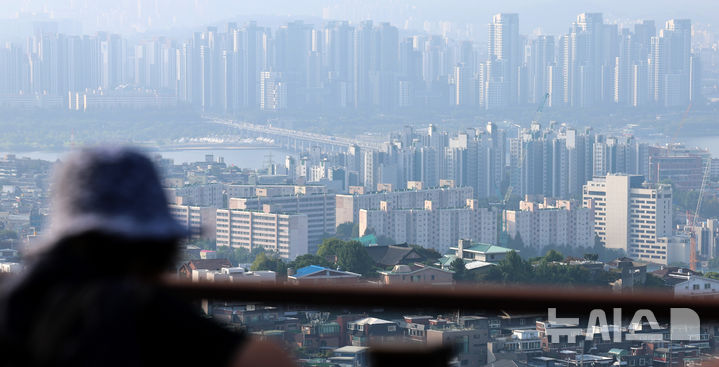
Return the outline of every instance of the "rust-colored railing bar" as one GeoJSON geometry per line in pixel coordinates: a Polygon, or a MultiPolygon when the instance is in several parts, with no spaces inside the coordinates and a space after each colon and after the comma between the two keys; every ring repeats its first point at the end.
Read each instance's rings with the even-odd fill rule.
{"type": "Polygon", "coordinates": [[[658,315],[668,312],[670,308],[690,308],[699,314],[703,320],[719,320],[719,298],[675,297],[670,293],[645,291],[621,294],[599,289],[583,288],[562,288],[546,286],[518,287],[477,285],[473,286],[435,287],[375,287],[351,285],[306,285],[235,283],[195,283],[179,280],[167,280],[164,284],[179,295],[196,299],[206,299],[274,304],[295,304],[344,308],[424,309],[454,311],[459,310],[475,310],[525,312],[547,312],[547,308],[557,308],[560,313],[587,313],[593,309],[609,309],[620,306],[624,312],[633,312],[639,309],[650,309],[658,315]]]}

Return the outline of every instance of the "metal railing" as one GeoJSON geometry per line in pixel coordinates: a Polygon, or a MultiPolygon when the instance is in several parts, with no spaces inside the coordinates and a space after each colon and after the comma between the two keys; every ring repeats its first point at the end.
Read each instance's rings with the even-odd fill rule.
{"type": "Polygon", "coordinates": [[[593,309],[605,309],[620,307],[628,312],[649,308],[658,313],[668,312],[670,308],[690,308],[707,320],[719,321],[719,297],[678,297],[666,291],[637,291],[630,293],[614,293],[606,289],[540,286],[529,286],[459,285],[448,287],[370,286],[354,285],[310,285],[242,283],[195,283],[187,281],[167,279],[163,284],[181,296],[197,299],[211,299],[233,301],[354,308],[421,309],[443,311],[472,310],[526,312],[546,312],[548,308],[556,308],[568,313],[587,313],[593,309]]]}

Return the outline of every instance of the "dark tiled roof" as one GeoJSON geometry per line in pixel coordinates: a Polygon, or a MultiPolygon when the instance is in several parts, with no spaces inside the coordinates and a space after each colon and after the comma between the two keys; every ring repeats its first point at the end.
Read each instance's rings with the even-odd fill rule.
{"type": "Polygon", "coordinates": [[[662,278],[666,278],[671,274],[696,275],[701,274],[690,269],[671,266],[661,269],[651,272],[654,275],[662,278]]]}
{"type": "Polygon", "coordinates": [[[387,246],[374,246],[366,247],[367,252],[374,262],[383,266],[392,266],[408,262],[416,262],[426,260],[422,256],[417,253],[414,249],[408,246],[391,245],[387,246]]]}
{"type": "Polygon", "coordinates": [[[222,258],[224,259],[209,259],[191,260],[187,265],[193,270],[219,270],[224,267],[231,267],[230,260],[222,258]]]}

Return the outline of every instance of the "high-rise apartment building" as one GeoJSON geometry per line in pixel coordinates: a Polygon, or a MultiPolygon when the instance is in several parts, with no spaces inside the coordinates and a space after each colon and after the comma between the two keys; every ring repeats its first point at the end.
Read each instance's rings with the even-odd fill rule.
{"type": "Polygon", "coordinates": [[[215,229],[216,223],[216,214],[217,208],[213,207],[203,207],[184,205],[175,205],[169,205],[171,215],[179,222],[185,226],[190,231],[189,239],[198,239],[203,238],[214,239],[216,233],[215,229]]]}
{"type": "Polygon", "coordinates": [[[615,174],[609,174],[604,177],[596,177],[584,186],[583,199],[583,206],[594,210],[594,230],[602,244],[607,248],[622,249],[631,257],[651,262],[661,262],[666,261],[667,257],[666,251],[662,250],[657,243],[658,238],[672,236],[672,189],[669,185],[644,183],[644,176],[637,175],[615,174]]]}
{"type": "Polygon", "coordinates": [[[487,92],[486,103],[487,108],[505,107],[519,102],[519,68],[522,63],[522,48],[519,33],[519,15],[512,13],[501,13],[493,16],[492,20],[488,27],[488,75],[486,88],[487,92]]]}
{"type": "Polygon", "coordinates": [[[262,210],[265,205],[272,205],[272,213],[305,214],[307,218],[309,249],[310,253],[314,253],[323,238],[336,232],[335,219],[335,195],[326,193],[314,193],[283,195],[280,191],[274,195],[269,191],[267,196],[257,196],[249,198],[229,198],[229,210],[242,210],[257,211],[262,210]]]}
{"type": "Polygon", "coordinates": [[[525,200],[520,202],[519,210],[505,210],[503,214],[506,232],[510,237],[515,238],[519,235],[525,246],[540,249],[549,246],[563,246],[591,248],[594,244],[594,215],[591,209],[582,207],[577,203],[566,200],[553,201],[545,197],[542,203],[525,200]]]}
{"type": "Polygon", "coordinates": [[[381,202],[378,210],[360,209],[359,214],[359,234],[364,235],[369,229],[373,230],[376,235],[387,236],[397,243],[410,243],[429,248],[433,248],[443,254],[460,239],[470,239],[477,242],[492,244],[497,244],[497,226],[498,214],[496,208],[479,208],[477,200],[468,199],[464,206],[453,208],[435,208],[434,203],[428,200],[424,202],[424,207],[420,209],[393,209],[389,203],[385,201],[381,202]]]}
{"type": "Polygon", "coordinates": [[[262,211],[218,209],[216,213],[216,240],[217,246],[230,246],[234,248],[243,248],[250,250],[257,248],[262,248],[267,251],[275,252],[285,259],[293,259],[308,252],[308,216],[304,214],[279,214],[269,205],[265,205],[262,211]]]}
{"type": "Polygon", "coordinates": [[[336,195],[336,226],[348,222],[359,223],[359,213],[361,209],[374,210],[379,210],[382,202],[387,202],[389,206],[394,209],[423,209],[426,201],[432,201],[434,209],[463,207],[467,200],[473,198],[472,187],[464,187],[448,188],[444,188],[433,188],[418,190],[411,189],[407,190],[376,192],[352,195],[340,194],[336,195]]]}

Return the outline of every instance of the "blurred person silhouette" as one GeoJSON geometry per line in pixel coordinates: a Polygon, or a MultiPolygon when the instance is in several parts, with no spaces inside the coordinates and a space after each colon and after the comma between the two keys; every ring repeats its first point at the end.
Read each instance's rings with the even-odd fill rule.
{"type": "Polygon", "coordinates": [[[83,149],[69,155],[56,171],[52,189],[52,214],[49,234],[32,256],[32,261],[24,275],[8,282],[0,295],[0,364],[11,366],[144,366],[172,365],[203,366],[292,366],[289,357],[276,345],[251,339],[248,335],[230,331],[204,317],[199,309],[177,298],[158,284],[159,277],[173,267],[178,241],[187,235],[187,230],[172,218],[158,175],[151,160],[135,149],[121,147],[83,149]]]}

